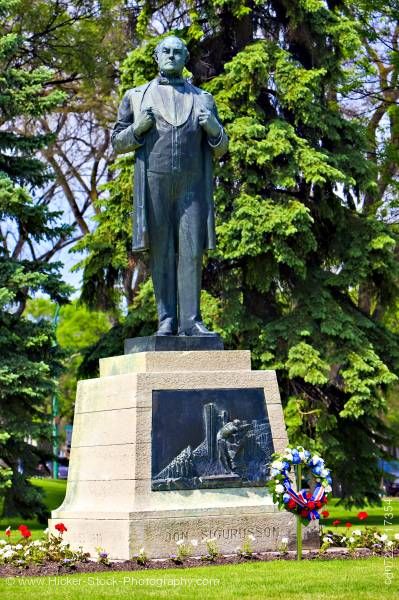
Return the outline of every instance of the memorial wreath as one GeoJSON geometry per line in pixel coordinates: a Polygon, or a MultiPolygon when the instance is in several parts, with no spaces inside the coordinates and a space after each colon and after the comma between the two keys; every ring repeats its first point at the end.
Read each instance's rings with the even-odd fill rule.
{"type": "Polygon", "coordinates": [[[311,521],[320,518],[320,510],[327,502],[327,496],[332,490],[331,485],[332,481],[329,469],[325,467],[324,460],[318,455],[313,455],[299,445],[297,448],[286,448],[283,453],[275,453],[270,468],[270,478],[268,486],[272,493],[274,501],[279,507],[297,515],[303,523],[307,524],[311,521]],[[297,490],[292,489],[293,482],[289,477],[298,479],[298,471],[301,485],[296,484],[297,490]],[[302,484],[302,476],[310,486],[304,489],[299,489],[302,484]]]}

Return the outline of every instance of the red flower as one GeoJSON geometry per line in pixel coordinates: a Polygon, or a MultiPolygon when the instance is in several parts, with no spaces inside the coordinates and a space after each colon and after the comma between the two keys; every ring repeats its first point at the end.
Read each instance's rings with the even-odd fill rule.
{"type": "Polygon", "coordinates": [[[287,504],[288,509],[294,509],[296,506],[296,502],[292,499],[290,499],[287,504]]]}
{"type": "Polygon", "coordinates": [[[18,528],[22,536],[22,537],[27,538],[31,537],[32,534],[27,526],[23,524],[21,524],[18,528]]]}
{"type": "Polygon", "coordinates": [[[363,520],[367,519],[369,515],[368,514],[368,513],[364,511],[360,511],[362,512],[359,512],[357,516],[358,516],[359,520],[363,520]]]}
{"type": "Polygon", "coordinates": [[[314,504],[316,504],[316,508],[319,509],[322,507],[322,502],[318,501],[314,504]]]}
{"type": "Polygon", "coordinates": [[[5,531],[5,535],[9,537],[11,534],[11,526],[10,526],[8,527],[7,527],[5,531]]]}
{"type": "Polygon", "coordinates": [[[314,501],[309,501],[307,505],[307,507],[309,510],[313,510],[315,507],[316,506],[314,501]]]}
{"type": "Polygon", "coordinates": [[[309,513],[310,512],[306,509],[302,509],[300,512],[300,516],[304,517],[308,517],[309,513]]]}
{"type": "Polygon", "coordinates": [[[327,496],[323,496],[325,497],[320,501],[324,504],[327,504],[328,502],[328,498],[327,496]]]}
{"type": "Polygon", "coordinates": [[[324,518],[328,518],[330,513],[328,511],[324,510],[321,513],[324,518]]]}
{"type": "Polygon", "coordinates": [[[55,525],[55,529],[61,533],[62,533],[68,530],[67,529],[63,523],[58,523],[55,525]]]}
{"type": "Polygon", "coordinates": [[[23,536],[24,531],[29,531],[28,527],[26,525],[22,524],[18,526],[18,529],[23,536]]]}
{"type": "Polygon", "coordinates": [[[345,527],[349,528],[352,527],[352,523],[348,522],[346,522],[345,525],[345,527]]]}
{"type": "Polygon", "coordinates": [[[340,524],[341,522],[341,521],[337,519],[338,520],[334,520],[332,524],[334,526],[336,526],[340,524]]]}
{"type": "Polygon", "coordinates": [[[21,535],[25,538],[28,538],[32,536],[30,535],[32,535],[30,530],[28,529],[24,529],[26,530],[21,531],[21,535]]]}

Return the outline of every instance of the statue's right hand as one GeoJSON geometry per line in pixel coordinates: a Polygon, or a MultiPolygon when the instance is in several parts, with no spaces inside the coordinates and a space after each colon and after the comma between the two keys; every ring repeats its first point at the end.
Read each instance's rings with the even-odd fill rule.
{"type": "Polygon", "coordinates": [[[148,131],[152,127],[155,122],[155,118],[151,107],[140,112],[134,124],[134,133],[136,137],[140,137],[148,131]]]}

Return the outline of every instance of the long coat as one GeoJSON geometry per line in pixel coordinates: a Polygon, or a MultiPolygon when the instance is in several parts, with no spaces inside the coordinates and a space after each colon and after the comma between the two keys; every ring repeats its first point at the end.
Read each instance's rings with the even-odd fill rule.
{"type": "MultiPolygon", "coordinates": [[[[146,152],[145,135],[142,141],[137,139],[134,134],[134,120],[141,110],[144,96],[150,86],[157,84],[157,78],[150,82],[127,91],[124,96],[119,107],[118,118],[112,133],[112,142],[115,152],[124,153],[135,151],[134,187],[133,200],[133,238],[132,249],[137,252],[149,249],[148,223],[146,205],[146,152]]],[[[219,159],[226,151],[228,146],[228,139],[222,127],[216,144],[209,143],[205,131],[203,136],[204,192],[207,215],[207,234],[203,250],[210,250],[215,248],[215,221],[214,212],[212,155],[219,159]]],[[[212,112],[218,118],[216,107],[212,95],[186,81],[185,82],[186,91],[194,95],[193,111],[195,105],[201,105],[212,112]]]]}

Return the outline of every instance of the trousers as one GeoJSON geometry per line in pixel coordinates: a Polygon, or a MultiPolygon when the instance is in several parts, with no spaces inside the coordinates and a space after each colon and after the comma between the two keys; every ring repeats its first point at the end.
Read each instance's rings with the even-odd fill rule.
{"type": "Polygon", "coordinates": [[[190,328],[196,322],[201,321],[200,302],[202,259],[206,232],[207,209],[203,189],[202,172],[183,172],[157,173],[148,170],[146,183],[147,189],[147,212],[150,246],[150,264],[160,325],[169,318],[175,330],[178,324],[179,333],[190,328]]]}

